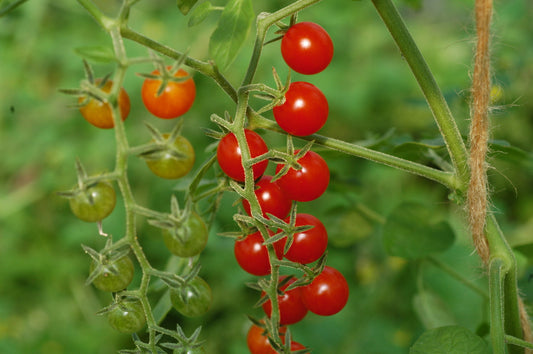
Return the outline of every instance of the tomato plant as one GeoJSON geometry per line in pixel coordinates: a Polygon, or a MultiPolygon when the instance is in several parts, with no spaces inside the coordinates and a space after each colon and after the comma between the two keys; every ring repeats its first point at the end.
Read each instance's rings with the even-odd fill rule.
{"type": "MultiPolygon", "coordinates": [[[[263,216],[268,217],[267,213],[273,215],[281,219],[285,218],[288,214],[291,208],[292,202],[284,193],[276,182],[272,182],[272,176],[263,176],[257,181],[255,193],[262,211],[263,216]]],[[[248,215],[251,215],[249,202],[244,199],[242,203],[245,210],[248,215]]]]}
{"type": "Polygon", "coordinates": [[[137,299],[122,299],[118,302],[113,304],[107,312],[107,319],[110,326],[120,332],[129,334],[138,332],[144,328],[146,323],[145,314],[141,302],[137,299]]]}
{"type": "MultiPolygon", "coordinates": [[[[336,245],[352,247],[359,255],[346,261],[358,280],[372,266],[388,276],[396,271],[389,256],[419,263],[413,290],[419,323],[407,325],[407,332],[417,332],[434,315],[418,303],[439,304],[440,299],[427,288],[421,269],[429,264],[448,273],[480,297],[476,303],[489,304],[490,315],[482,318],[495,353],[517,352],[530,335],[528,316],[518,290],[516,257],[512,247],[522,247],[521,235],[506,238],[487,201],[490,196],[486,171],[489,142],[490,60],[488,56],[492,1],[476,0],[478,42],[473,79],[470,138],[461,131],[434,77],[392,0],[375,0],[364,4],[375,6],[425,97],[431,114],[414,115],[397,108],[408,99],[390,100],[388,76],[396,78],[399,70],[379,66],[386,51],[381,51],[372,73],[381,75],[371,82],[362,82],[366,96],[350,85],[351,67],[364,62],[363,57],[343,61],[329,76],[316,76],[317,85],[303,81],[292,81],[293,71],[306,75],[318,74],[331,64],[335,47],[328,33],[316,22],[297,22],[298,15],[319,0],[298,0],[285,5],[269,3],[268,9],[251,0],[228,1],[214,6],[207,2],[179,0],[176,5],[191,27],[202,23],[211,14],[218,16],[218,21],[209,21],[210,35],[199,29],[197,38],[210,38],[206,46],[187,51],[189,32],[176,36],[177,49],[131,29],[130,14],[138,1],[123,1],[115,18],[105,14],[92,0],[78,0],[110,37],[113,49],[77,49],[83,57],[112,64],[115,70],[105,78],[113,78],[118,97],[107,95],[109,82],[93,81],[88,60],[84,61],[87,77],[80,90],[69,91],[80,96],[81,110],[95,111],[88,115],[109,121],[112,114],[95,114],[97,110],[120,113],[123,120],[126,109],[121,87],[137,65],[153,64],[158,69],[145,76],[139,95],[148,111],[163,120],[182,116],[192,108],[196,95],[196,85],[184,67],[202,77],[198,86],[209,99],[213,89],[222,91],[227,102],[223,105],[204,98],[193,127],[210,139],[198,152],[205,160],[195,172],[172,186],[171,213],[160,211],[157,202],[135,192],[144,181],[130,170],[130,157],[141,156],[156,175],[173,180],[191,173],[195,158],[194,151],[178,128],[168,135],[152,134],[154,141],[146,144],[136,142],[136,126],[115,125],[115,167],[103,176],[91,177],[79,172],[77,189],[68,193],[73,212],[84,221],[101,221],[113,211],[117,199],[110,183],[118,185],[124,206],[124,226],[117,237],[98,223],[98,234],[108,237],[107,251],[131,252],[142,274],[138,288],[132,290],[130,270],[117,286],[106,285],[118,302],[109,309],[109,316],[122,305],[121,297],[133,296],[142,306],[142,321],[148,321],[147,337],[134,337],[135,352],[200,348],[199,329],[187,338],[179,324],[174,331],[163,327],[171,305],[186,317],[205,315],[213,299],[209,285],[197,275],[201,264],[215,268],[217,286],[243,280],[229,273],[225,256],[232,245],[237,262],[246,272],[262,277],[247,285],[261,294],[264,329],[249,331],[248,344],[252,352],[308,350],[283,335],[283,326],[301,321],[309,311],[327,317],[344,309],[349,297],[348,278],[326,264],[327,255],[343,254],[332,249],[327,253],[328,237],[325,224],[334,227],[336,245]],[[444,216],[431,206],[400,202],[399,198],[379,198],[366,188],[377,187],[383,193],[400,189],[397,181],[375,182],[376,177],[340,161],[343,155],[369,160],[441,184],[458,209],[467,210],[474,246],[488,274],[488,291],[447,266],[436,255],[451,248],[455,238],[449,215],[444,216]],[[414,132],[403,126],[400,139],[391,133],[379,137],[366,130],[368,117],[389,127],[384,117],[406,114],[421,127],[420,118],[432,115],[436,124],[434,131],[414,132]],[[367,240],[350,236],[361,220],[367,223],[366,236],[378,229],[387,255],[367,255],[376,245],[354,245],[367,240]],[[335,187],[324,203],[299,204],[316,200],[326,192],[331,177],[327,162],[315,151],[335,151],[334,167],[342,163],[350,167],[335,173],[335,187]],[[291,70],[282,79],[274,62],[267,62],[266,44],[281,40],[281,55],[291,70]],[[163,230],[163,242],[173,255],[167,259],[156,253],[161,244],[145,236],[144,221],[163,230]],[[209,230],[231,238],[233,243],[216,242],[205,253],[209,230]],[[242,44],[251,43],[248,60],[236,59],[242,44]],[[274,178],[268,175],[269,160],[276,164],[274,178]],[[246,37],[255,22],[256,35],[253,41],[246,37]],[[316,217],[296,210],[316,208],[316,217]],[[353,121],[336,119],[349,110],[353,121]],[[272,71],[273,81],[264,78],[265,67],[272,71]],[[232,215],[234,225],[217,217],[232,215]],[[357,107],[365,101],[370,101],[368,110],[357,107]],[[229,193],[235,202],[231,207],[226,198],[229,193]],[[158,341],[162,338],[172,338],[173,343],[158,341]],[[254,349],[256,342],[263,343],[262,349],[254,349]],[[201,59],[188,54],[202,52],[201,59]],[[141,52],[129,46],[141,45],[141,52]]],[[[91,252],[92,259],[99,259],[89,277],[96,285],[122,273],[91,252]]],[[[356,57],[367,44],[360,42],[352,48],[352,33],[343,30],[341,44],[337,49],[356,57]]],[[[507,146],[499,149],[517,159],[524,166],[531,166],[531,155],[507,146]]],[[[116,256],[108,263],[130,269],[130,263],[116,256]]],[[[484,345],[480,330],[469,343],[484,345]]],[[[379,333],[380,338],[401,337],[395,334],[379,333]]],[[[418,191],[428,195],[425,184],[418,191]]],[[[453,111],[464,109],[459,102],[453,111]]],[[[330,7],[323,15],[335,13],[330,7]]]]}
{"type": "MultiPolygon", "coordinates": [[[[297,161],[302,167],[298,170],[292,168],[283,176],[277,180],[277,183],[288,197],[293,200],[305,202],[317,199],[325,192],[329,183],[330,175],[328,166],[324,159],[317,153],[312,151],[309,151],[297,161]]],[[[282,171],[283,165],[279,164],[276,168],[276,172],[282,171]]],[[[295,151],[296,154],[300,151],[295,151]]]]}
{"type": "MultiPolygon", "coordinates": [[[[193,105],[196,95],[196,87],[193,80],[186,71],[181,68],[174,72],[173,77],[165,82],[166,86],[162,90],[163,80],[159,78],[146,78],[143,83],[141,91],[142,100],[148,111],[158,118],[167,119],[171,119],[179,117],[185,114],[193,105]]],[[[160,70],[155,70],[150,74],[154,77],[161,76],[160,70]]],[[[170,66],[167,70],[171,70],[170,66]]]]}
{"type": "MultiPolygon", "coordinates": [[[[134,266],[130,257],[126,255],[117,259],[108,259],[106,256],[100,265],[101,270],[97,276],[92,281],[93,285],[100,290],[110,292],[117,292],[126,288],[132,281],[134,273],[134,266]]],[[[91,274],[98,266],[98,264],[94,259],[90,266],[90,270],[91,274]]]]}
{"type": "Polygon", "coordinates": [[[179,288],[170,288],[170,297],[172,305],[178,312],[187,317],[196,317],[204,315],[210,308],[212,301],[212,294],[210,286],[205,280],[198,276],[196,276],[189,282],[188,282],[183,286],[179,288]]]}
{"type": "MultiPolygon", "coordinates": [[[[305,264],[313,262],[319,259],[324,253],[327,247],[328,240],[328,236],[326,228],[320,220],[312,215],[300,213],[296,215],[295,226],[313,226],[309,230],[296,233],[293,236],[293,241],[287,252],[283,256],[294,262],[305,264]]],[[[283,238],[279,243],[284,247],[287,238],[283,238]]]]}
{"type": "Polygon", "coordinates": [[[334,50],[333,43],[329,35],[320,25],[310,22],[300,22],[291,26],[284,35],[281,44],[281,52],[285,61],[290,68],[300,73],[309,75],[316,74],[324,70],[330,63],[332,59],[334,50]]]}
{"type": "Polygon", "coordinates": [[[191,212],[189,216],[181,224],[165,229],[162,231],[164,242],[166,246],[172,254],[181,257],[191,257],[199,254],[206,246],[208,239],[208,229],[203,219],[196,212],[191,212]]]}
{"type": "MultiPolygon", "coordinates": [[[[302,320],[306,315],[309,309],[303,304],[302,297],[301,288],[299,287],[287,291],[283,291],[290,285],[297,280],[292,278],[278,289],[282,292],[282,295],[278,295],[278,302],[280,318],[280,325],[287,325],[296,323],[302,320]]],[[[272,312],[272,305],[270,300],[267,300],[262,306],[265,313],[270,317],[272,312]]],[[[280,277],[280,283],[284,278],[286,277],[280,277]]]]}
{"type": "Polygon", "coordinates": [[[308,285],[302,288],[301,296],[304,304],[308,310],[318,315],[327,316],[334,315],[343,309],[348,300],[349,294],[349,289],[347,281],[341,273],[333,267],[325,266],[322,272],[308,285]]]}
{"type": "MultiPolygon", "coordinates": [[[[244,182],[245,178],[241,152],[237,139],[234,133],[229,133],[222,138],[219,143],[217,149],[217,160],[222,170],[231,178],[240,182],[244,182]]],[[[253,131],[245,129],[245,133],[246,141],[248,145],[250,152],[252,158],[259,156],[268,152],[268,147],[260,135],[253,131]]],[[[265,171],[268,165],[268,160],[264,160],[253,165],[252,168],[254,179],[259,178],[265,171]]]]}
{"type": "Polygon", "coordinates": [[[84,221],[89,222],[94,222],[102,220],[111,214],[115,207],[116,203],[116,194],[112,185],[106,182],[97,182],[87,186],[83,186],[82,189],[75,190],[74,194],[69,197],[69,201],[70,207],[75,216],[84,221]]]}
{"type": "MultiPolygon", "coordinates": [[[[104,129],[109,129],[114,127],[113,117],[110,104],[106,101],[102,101],[98,99],[85,95],[78,97],[78,102],[80,106],[79,110],[83,117],[92,125],[104,129]]],[[[122,121],[124,121],[129,115],[131,105],[129,96],[125,89],[121,88],[119,92],[118,103],[122,121]]],[[[111,80],[107,80],[101,87],[102,82],[101,79],[96,79],[95,84],[105,93],[110,93],[113,83],[111,80]]]]}
{"type": "MultiPolygon", "coordinates": [[[[194,166],[195,158],[195,151],[188,139],[181,135],[176,137],[173,142],[168,142],[162,146],[162,149],[143,156],[149,169],[157,176],[167,179],[175,179],[180,178],[188,174],[194,166]]],[[[163,139],[168,139],[169,134],[163,134],[163,139]]]]}
{"type": "Polygon", "coordinates": [[[306,82],[292,82],[285,95],[285,99],[284,103],[273,108],[273,114],[278,125],[285,131],[290,134],[297,136],[305,136],[313,134],[320,130],[326,122],[329,112],[329,107],[328,102],[324,94],[313,84],[306,82]]]}

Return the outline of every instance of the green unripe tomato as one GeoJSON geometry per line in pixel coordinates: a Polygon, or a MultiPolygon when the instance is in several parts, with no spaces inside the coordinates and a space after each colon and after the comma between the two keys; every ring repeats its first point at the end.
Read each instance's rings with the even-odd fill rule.
{"type": "Polygon", "coordinates": [[[173,354],[205,354],[206,352],[204,348],[202,347],[196,347],[198,348],[188,349],[184,349],[186,350],[180,349],[175,349],[173,352],[173,354]]]}
{"type": "MultiPolygon", "coordinates": [[[[125,256],[113,261],[104,261],[102,265],[103,268],[101,273],[92,281],[93,285],[100,290],[111,292],[117,292],[126,288],[131,283],[134,273],[134,266],[130,256],[125,256]]],[[[90,272],[92,273],[97,266],[96,261],[93,261],[90,266],[90,272]]]]}
{"type": "Polygon", "coordinates": [[[170,288],[170,297],[173,307],[181,314],[188,317],[197,317],[203,315],[209,310],[212,300],[212,294],[211,289],[207,282],[197,275],[196,277],[185,286],[178,289],[170,288]]]}
{"type": "Polygon", "coordinates": [[[139,331],[144,328],[146,321],[145,315],[140,300],[127,300],[119,303],[108,312],[107,317],[109,325],[116,330],[123,333],[131,334],[139,331]]]}
{"type": "MultiPolygon", "coordinates": [[[[165,150],[155,153],[146,159],[146,163],[150,170],[156,175],[162,178],[169,179],[176,179],[184,176],[190,172],[193,167],[195,160],[195,151],[189,140],[182,136],[178,136],[167,150],[165,150]]],[[[169,134],[163,134],[163,137],[167,138],[169,134]]]]}
{"type": "Polygon", "coordinates": [[[195,212],[191,212],[189,218],[180,226],[170,229],[163,229],[163,233],[164,243],[171,253],[180,257],[191,257],[196,255],[203,251],[207,243],[208,237],[208,232],[206,224],[200,216],[195,212]]]}
{"type": "Polygon", "coordinates": [[[96,222],[102,220],[111,214],[116,204],[116,194],[111,184],[104,182],[98,182],[85,189],[81,190],[69,199],[71,209],[75,216],[84,221],[89,222],[96,222]]]}

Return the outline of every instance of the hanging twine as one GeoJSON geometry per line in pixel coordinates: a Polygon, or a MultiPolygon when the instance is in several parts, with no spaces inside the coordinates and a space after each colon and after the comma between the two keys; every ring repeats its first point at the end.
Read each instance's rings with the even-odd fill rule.
{"type": "Polygon", "coordinates": [[[472,92],[473,100],[471,109],[472,113],[470,132],[470,171],[471,175],[469,184],[467,200],[469,212],[470,225],[474,245],[483,262],[487,265],[489,258],[489,249],[485,233],[485,225],[488,200],[486,155],[488,150],[489,128],[489,121],[488,117],[490,98],[490,56],[489,52],[490,26],[492,15],[492,0],[476,0],[476,18],[477,44],[474,65],[472,92]]]}
{"type": "MultiPolygon", "coordinates": [[[[475,54],[472,93],[473,98],[471,110],[472,119],[470,130],[470,158],[469,162],[471,175],[469,185],[467,199],[470,226],[474,245],[483,262],[487,265],[490,257],[490,253],[485,233],[485,226],[487,213],[488,199],[487,165],[486,158],[488,148],[489,130],[490,78],[490,54],[489,50],[490,36],[490,26],[492,17],[493,5],[492,0],[476,0],[475,11],[477,38],[476,52],[475,54]]],[[[521,298],[519,298],[519,311],[525,340],[532,342],[533,337],[526,308],[521,298]]],[[[532,353],[532,351],[526,349],[526,353],[532,353]]]]}

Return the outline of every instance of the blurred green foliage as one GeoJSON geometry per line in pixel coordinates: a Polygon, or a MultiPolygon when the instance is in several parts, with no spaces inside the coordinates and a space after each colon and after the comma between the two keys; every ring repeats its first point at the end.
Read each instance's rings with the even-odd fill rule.
{"type": "MultiPolygon", "coordinates": [[[[91,127],[71,105],[76,101],[57,92],[61,88],[75,88],[84,75],[77,47],[110,46],[110,39],[75,1],[29,1],[0,20],[0,352],[8,354],[27,353],[112,353],[132,345],[129,337],[114,332],[96,312],[110,303],[110,296],[84,284],[90,260],[81,250],[81,242],[99,250],[105,242],[94,225],[78,221],[70,212],[67,202],[54,192],[71,188],[76,182],[74,162],[79,157],[90,174],[113,169],[114,158],[114,132],[91,127]]],[[[451,223],[457,241],[439,259],[483,286],[483,273],[469,241],[462,214],[448,199],[447,191],[439,185],[392,169],[330,151],[320,151],[331,166],[332,176],[329,192],[319,200],[301,205],[298,210],[312,212],[326,224],[330,237],[328,264],[338,267],[350,281],[351,293],[347,307],[336,316],[325,318],[312,315],[292,327],[294,339],[312,347],[315,353],[405,353],[432,318],[433,324],[459,324],[475,332],[487,317],[481,298],[430,264],[386,256],[380,235],[384,217],[402,202],[420,202],[451,223]],[[422,313],[424,301],[438,304],[440,314],[422,313]]],[[[301,13],[299,19],[318,22],[328,30],[335,44],[335,56],[328,70],[307,78],[293,72],[292,80],[309,80],[322,89],[330,102],[330,117],[321,134],[378,146],[438,137],[438,132],[414,79],[369,1],[324,1],[301,13]]],[[[533,5],[529,0],[496,2],[493,55],[495,94],[492,137],[525,151],[523,161],[530,159],[533,106],[533,46],[531,41],[533,5]]],[[[239,268],[233,256],[233,241],[215,234],[238,229],[231,218],[236,195],[227,194],[212,228],[207,248],[201,257],[201,275],[213,288],[214,302],[209,314],[191,321],[171,311],[165,323],[170,329],[180,322],[188,335],[200,324],[208,353],[247,353],[245,338],[249,323],[245,315],[262,315],[253,305],[259,296],[243,284],[254,279],[239,268]]],[[[448,101],[463,133],[467,134],[469,83],[473,41],[472,0],[434,1],[400,1],[400,8],[448,101]]],[[[504,151],[495,153],[491,162],[492,203],[512,244],[520,245],[522,271],[520,281],[525,297],[533,301],[533,285],[529,281],[533,220],[532,165],[516,163],[504,151]]],[[[200,59],[207,59],[208,41],[218,17],[212,13],[201,25],[190,28],[173,1],[141,1],[131,13],[131,28],[200,59]]],[[[197,149],[197,165],[213,152],[205,150],[214,142],[203,135],[202,127],[214,128],[208,116],[235,110],[232,101],[210,80],[195,74],[198,92],[196,103],[186,117],[184,132],[197,149]]],[[[152,176],[142,160],[130,158],[129,175],[138,203],[165,212],[176,183],[152,176]]],[[[124,84],[132,100],[132,111],[126,123],[131,145],[143,144],[151,138],[141,121],[146,120],[164,130],[172,128],[172,122],[158,121],[145,110],[139,98],[142,80],[134,72],[151,72],[151,65],[134,66],[124,84]]],[[[152,264],[163,268],[168,257],[159,231],[140,220],[137,233],[152,264]]],[[[256,80],[272,85],[271,67],[275,67],[282,76],[288,73],[279,51],[279,42],[266,46],[256,80]]],[[[234,63],[224,72],[232,83],[238,84],[245,72],[253,42],[251,35],[234,63]]],[[[123,230],[123,211],[119,206],[104,223],[105,231],[119,238],[123,230]]],[[[254,12],[271,11],[292,1],[254,1],[254,12]]],[[[97,0],[96,4],[112,15],[120,1],[97,0]]],[[[263,132],[269,146],[282,146],[283,138],[278,134],[263,132]]],[[[92,63],[98,77],[113,71],[111,64],[92,63]]],[[[126,41],[129,56],[146,56],[146,50],[126,41]]]]}

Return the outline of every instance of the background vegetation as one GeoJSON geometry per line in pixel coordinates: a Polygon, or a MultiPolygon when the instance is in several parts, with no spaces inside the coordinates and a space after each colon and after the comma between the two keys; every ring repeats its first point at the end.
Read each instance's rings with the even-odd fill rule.
{"type": "MultiPolygon", "coordinates": [[[[131,345],[130,337],[115,333],[96,312],[110,302],[108,296],[85,284],[89,261],[79,244],[100,247],[104,244],[94,224],[82,223],[71,214],[67,202],[54,193],[69,188],[76,182],[74,163],[78,156],[91,174],[114,168],[114,133],[91,127],[72,106],[73,99],[58,93],[58,89],[76,87],[84,75],[81,60],[75,49],[84,46],[110,46],[110,40],[76,2],[40,0],[26,3],[0,21],[0,353],[111,353],[131,345]]],[[[381,235],[383,217],[404,201],[419,201],[452,224],[458,240],[440,259],[484,286],[484,275],[472,250],[464,221],[440,185],[359,159],[323,150],[333,175],[327,196],[301,206],[299,211],[312,211],[327,226],[330,238],[328,263],[340,269],[350,282],[351,293],[347,308],[330,319],[309,314],[304,322],[292,326],[296,340],[312,347],[315,353],[374,353],[403,353],[428,325],[458,323],[482,334],[486,314],[480,297],[429,264],[388,257],[384,251],[381,235]],[[437,302],[439,311],[424,311],[426,304],[437,302]]],[[[417,86],[370,1],[324,1],[301,13],[300,19],[318,22],[329,31],[335,45],[335,57],[326,71],[307,79],[320,87],[330,102],[330,118],[321,133],[388,151],[401,142],[431,140],[439,134],[417,86]]],[[[496,2],[493,60],[494,78],[493,139],[499,142],[493,149],[492,203],[507,236],[516,249],[521,267],[520,284],[527,303],[533,301],[533,284],[530,280],[533,235],[533,166],[531,139],[533,120],[533,41],[533,2],[526,0],[496,2]]],[[[202,255],[202,276],[210,283],[215,297],[211,312],[195,321],[172,314],[166,323],[181,323],[189,335],[197,325],[203,325],[202,336],[208,340],[208,353],[246,353],[247,314],[261,314],[253,307],[258,295],[243,285],[254,278],[240,269],[233,257],[233,241],[215,234],[237,229],[231,218],[235,196],[228,193],[212,227],[206,251],[202,255]]],[[[400,3],[402,12],[465,134],[469,123],[468,105],[473,36],[472,21],[473,0],[420,0],[400,3]]],[[[131,26],[145,35],[206,60],[208,40],[218,16],[210,16],[205,24],[190,29],[173,1],[154,0],[141,2],[132,13],[131,26]]],[[[233,103],[210,80],[195,74],[198,94],[194,107],[186,116],[184,132],[194,145],[200,163],[213,141],[203,135],[202,127],[213,127],[208,116],[234,110],[233,103]]],[[[157,210],[168,211],[169,195],[184,184],[155,178],[141,160],[131,159],[129,173],[138,201],[157,210]]],[[[141,121],[147,120],[163,129],[173,125],[150,116],[140,101],[141,78],[130,73],[125,84],[132,100],[132,111],[126,123],[131,144],[140,144],[151,138],[141,121]]],[[[141,222],[138,231],[146,252],[154,264],[163,264],[169,256],[157,229],[141,222]]],[[[256,80],[273,84],[270,69],[274,66],[282,76],[287,74],[277,43],[267,45],[256,80]]],[[[253,43],[251,36],[236,61],[225,74],[232,83],[241,82],[253,43]]],[[[119,236],[123,229],[123,211],[118,207],[104,223],[105,231],[119,236]]],[[[255,13],[275,9],[291,1],[254,0],[255,13]]],[[[94,2],[113,14],[119,1],[100,0],[94,2]]],[[[283,143],[282,137],[270,132],[262,133],[271,146],[283,143]]],[[[145,50],[133,43],[126,43],[130,54],[145,55],[145,50]]],[[[94,64],[98,76],[111,72],[113,66],[94,64]]],[[[150,72],[151,65],[135,67],[138,72],[150,72]]],[[[304,79],[293,72],[293,80],[304,79]]]]}

